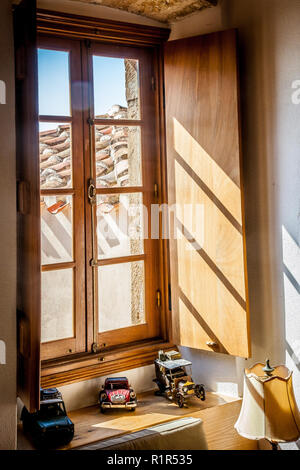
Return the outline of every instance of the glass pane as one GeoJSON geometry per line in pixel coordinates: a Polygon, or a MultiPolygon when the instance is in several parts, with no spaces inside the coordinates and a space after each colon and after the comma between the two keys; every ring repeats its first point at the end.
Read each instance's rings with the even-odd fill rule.
{"type": "Polygon", "coordinates": [[[71,124],[47,123],[40,123],[39,141],[40,157],[40,181],[41,189],[47,189],[66,188],[72,186],[72,163],[71,124]]]}
{"type": "Polygon", "coordinates": [[[41,196],[41,250],[42,264],[49,264],[73,261],[73,233],[72,214],[73,210],[72,203],[72,196],[59,195],[61,196],[41,196]]]}
{"type": "Polygon", "coordinates": [[[139,78],[139,61],[134,59],[104,57],[98,56],[93,56],[94,103],[94,109],[95,117],[99,118],[116,119],[140,119],[139,78]]]}
{"type": "Polygon", "coordinates": [[[130,127],[116,126],[111,126],[97,125],[95,128],[95,142],[96,164],[96,182],[98,188],[136,186],[140,186],[142,182],[141,155],[141,131],[139,127],[129,126],[130,127]]]}
{"type": "Polygon", "coordinates": [[[41,334],[42,342],[54,341],[60,339],[69,338],[74,336],[73,303],[73,269],[64,269],[45,272],[42,272],[42,311],[41,334]]]}
{"type": "Polygon", "coordinates": [[[108,331],[137,325],[145,323],[145,302],[144,279],[144,261],[137,261],[137,262],[109,265],[98,268],[98,287],[99,309],[99,332],[108,331]]]}
{"type": "Polygon", "coordinates": [[[69,67],[69,53],[64,51],[60,51],[44,49],[38,49],[38,73],[39,105],[39,115],[57,115],[70,116],[70,90],[69,67]]]}
{"type": "Polygon", "coordinates": [[[100,259],[142,254],[143,252],[144,229],[143,198],[141,193],[131,193],[127,194],[119,194],[97,195],[97,227],[98,249],[98,258],[100,259]]]}

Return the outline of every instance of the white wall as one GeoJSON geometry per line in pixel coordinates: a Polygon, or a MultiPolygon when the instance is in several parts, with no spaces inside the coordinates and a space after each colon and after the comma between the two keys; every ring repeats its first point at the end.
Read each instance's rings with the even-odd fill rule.
{"type": "MultiPolygon", "coordinates": [[[[231,28],[238,28],[240,53],[242,118],[242,135],[245,188],[246,227],[252,342],[253,357],[247,361],[185,349],[184,354],[193,361],[195,378],[199,379],[215,390],[224,388],[231,392],[241,389],[242,370],[244,366],[270,358],[273,364],[284,363],[294,371],[294,386],[297,400],[300,407],[300,298],[299,294],[300,276],[300,106],[292,103],[292,82],[300,78],[300,0],[222,0],[214,21],[205,22],[201,15],[193,15],[190,31],[187,25],[187,19],[173,25],[172,39],[231,28]]],[[[292,444],[291,448],[299,448],[299,444],[292,444]]]]}
{"type": "Polygon", "coordinates": [[[170,24],[171,32],[169,40],[174,40],[179,39],[184,37],[188,37],[195,36],[201,34],[206,34],[220,30],[224,29],[223,25],[224,23],[224,11],[223,0],[219,0],[217,6],[213,8],[209,8],[202,11],[191,14],[170,24]]]}
{"type": "Polygon", "coordinates": [[[0,356],[0,449],[14,449],[16,444],[16,202],[15,197],[16,191],[15,168],[15,130],[14,89],[14,64],[12,18],[10,0],[1,0],[0,5],[0,79],[6,83],[6,103],[0,105],[0,195],[1,207],[0,230],[1,237],[0,250],[1,267],[0,272],[0,340],[5,343],[6,358],[0,356]]]}
{"type": "MultiPolygon", "coordinates": [[[[100,377],[86,381],[59,387],[64,399],[66,407],[68,411],[74,410],[93,405],[98,402],[98,396],[106,377],[100,377]]],[[[156,387],[152,380],[155,378],[155,371],[154,366],[150,365],[145,367],[144,367],[109,375],[111,377],[117,377],[124,376],[128,378],[130,384],[137,394],[151,390],[156,387]]]]}

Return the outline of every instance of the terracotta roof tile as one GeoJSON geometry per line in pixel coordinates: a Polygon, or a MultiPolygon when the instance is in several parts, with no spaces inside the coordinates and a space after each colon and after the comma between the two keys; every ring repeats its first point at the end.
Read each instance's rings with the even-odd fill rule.
{"type": "MultiPolygon", "coordinates": [[[[95,125],[96,174],[97,187],[107,187],[124,186],[128,185],[128,128],[123,126],[118,126],[116,122],[116,126],[108,125],[95,125]]],[[[41,189],[71,187],[71,131],[70,124],[58,125],[55,129],[40,132],[40,165],[41,189]]],[[[113,105],[105,115],[95,117],[111,118],[118,119],[123,118],[127,118],[127,109],[119,105],[113,105]]],[[[118,196],[109,195],[105,205],[101,204],[105,213],[118,206],[119,202],[118,196]]]]}

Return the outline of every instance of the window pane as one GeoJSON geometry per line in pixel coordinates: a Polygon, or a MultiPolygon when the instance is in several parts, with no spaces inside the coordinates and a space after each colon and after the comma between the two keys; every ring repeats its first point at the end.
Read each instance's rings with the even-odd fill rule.
{"type": "Polygon", "coordinates": [[[141,153],[141,131],[139,127],[129,126],[130,127],[116,126],[103,126],[97,125],[95,128],[95,143],[96,165],[96,180],[98,188],[136,186],[140,186],[142,182],[141,153]]]}
{"type": "Polygon", "coordinates": [[[72,161],[71,126],[70,124],[48,123],[40,123],[39,141],[40,157],[40,181],[41,189],[51,189],[71,187],[72,185],[72,161]]]}
{"type": "Polygon", "coordinates": [[[39,104],[39,115],[59,115],[70,116],[70,90],[69,67],[69,53],[64,51],[59,51],[43,49],[38,49],[38,60],[39,104]]]}
{"type": "Polygon", "coordinates": [[[73,306],[73,269],[64,269],[45,272],[42,272],[42,317],[41,334],[42,342],[46,342],[73,337],[74,333],[73,306]]]}
{"type": "Polygon", "coordinates": [[[143,198],[141,193],[132,193],[128,194],[119,194],[97,195],[97,227],[98,249],[98,258],[100,259],[142,254],[143,252],[144,229],[143,198]]]}
{"type": "Polygon", "coordinates": [[[49,264],[73,261],[73,247],[72,200],[72,196],[60,195],[62,196],[41,196],[41,236],[42,264],[49,264]]]}
{"type": "Polygon", "coordinates": [[[145,303],[144,280],[144,261],[137,261],[137,262],[109,265],[98,268],[98,286],[99,308],[99,332],[108,331],[137,325],[145,323],[145,303]]]}
{"type": "Polygon", "coordinates": [[[93,56],[94,103],[94,109],[95,117],[99,118],[118,119],[140,119],[139,88],[139,65],[138,60],[130,59],[93,56]]]}

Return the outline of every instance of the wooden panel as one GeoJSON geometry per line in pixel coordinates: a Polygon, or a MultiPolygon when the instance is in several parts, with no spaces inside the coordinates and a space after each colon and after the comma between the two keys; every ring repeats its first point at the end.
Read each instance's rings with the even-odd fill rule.
{"type": "Polygon", "coordinates": [[[69,358],[62,358],[52,361],[45,361],[42,365],[42,373],[41,384],[43,388],[64,385],[103,376],[152,364],[157,356],[159,350],[174,350],[174,346],[167,342],[163,342],[160,340],[139,344],[126,344],[126,347],[115,349],[108,351],[104,349],[96,354],[76,355],[73,359],[69,358]]]}
{"type": "Polygon", "coordinates": [[[40,329],[41,307],[40,295],[41,285],[40,262],[40,211],[39,188],[40,181],[39,168],[38,135],[38,120],[36,30],[35,18],[36,0],[23,0],[14,12],[15,49],[16,63],[16,111],[17,153],[17,181],[26,188],[25,194],[26,204],[22,203],[22,208],[18,206],[18,290],[17,304],[18,308],[18,393],[28,410],[33,411],[39,408],[40,345],[40,329]]]}
{"type": "Polygon", "coordinates": [[[102,42],[143,46],[151,46],[160,44],[169,38],[170,30],[166,28],[151,27],[143,25],[137,25],[130,23],[126,23],[87,17],[39,9],[37,13],[37,20],[38,32],[64,37],[70,37],[80,39],[98,40],[102,42]]]}
{"type": "Polygon", "coordinates": [[[173,321],[173,341],[177,344],[194,348],[220,352],[237,356],[248,357],[250,353],[245,241],[243,214],[242,178],[240,164],[240,139],[238,83],[236,52],[236,31],[228,31],[166,43],[165,49],[166,122],[169,205],[173,206],[170,244],[173,321]]]}
{"type": "MultiPolygon", "coordinates": [[[[189,406],[181,409],[176,405],[168,401],[163,397],[156,397],[152,391],[138,396],[138,407],[134,413],[130,413],[126,410],[109,410],[105,415],[101,414],[97,405],[68,413],[75,426],[75,435],[73,440],[65,449],[74,449],[88,444],[144,429],[147,427],[182,418],[188,416],[202,419],[209,450],[258,450],[258,441],[250,441],[238,435],[234,428],[234,424],[238,418],[242,401],[228,398],[225,399],[216,394],[208,393],[205,403],[194,398],[189,401],[189,406]]],[[[25,449],[32,448],[20,430],[18,440],[18,449],[25,449]]]]}
{"type": "Polygon", "coordinates": [[[58,188],[54,189],[42,190],[40,195],[50,195],[73,194],[73,222],[72,227],[74,258],[74,263],[59,263],[42,266],[42,272],[64,269],[74,267],[73,273],[74,337],[51,341],[43,343],[41,347],[41,361],[65,355],[83,352],[86,350],[86,326],[85,303],[85,248],[84,215],[85,210],[84,205],[84,164],[82,148],[83,139],[82,120],[82,98],[78,84],[82,81],[81,68],[81,51],[80,42],[75,40],[57,38],[52,36],[48,37],[38,36],[38,47],[53,50],[64,50],[69,52],[70,84],[71,112],[72,117],[61,118],[60,116],[55,116],[49,119],[49,116],[43,116],[40,121],[60,123],[61,122],[70,122],[72,126],[72,147],[71,151],[72,169],[72,189],[62,189],[58,188]]]}

